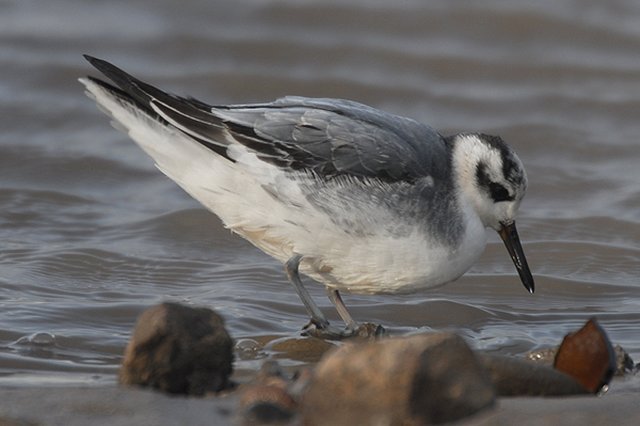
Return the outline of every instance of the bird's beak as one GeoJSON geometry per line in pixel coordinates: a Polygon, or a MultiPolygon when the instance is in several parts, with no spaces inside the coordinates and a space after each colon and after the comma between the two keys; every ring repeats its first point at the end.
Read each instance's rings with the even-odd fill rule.
{"type": "Polygon", "coordinates": [[[498,232],[506,247],[515,266],[524,286],[530,293],[534,293],[534,281],[524,254],[515,225],[515,221],[510,223],[501,223],[501,227],[498,232]]]}

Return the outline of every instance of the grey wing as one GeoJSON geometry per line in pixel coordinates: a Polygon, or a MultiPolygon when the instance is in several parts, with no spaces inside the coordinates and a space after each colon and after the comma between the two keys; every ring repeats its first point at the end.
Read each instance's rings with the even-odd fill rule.
{"type": "Polygon", "coordinates": [[[375,178],[390,182],[403,180],[410,181],[426,176],[439,177],[446,173],[448,161],[448,149],[445,140],[433,129],[409,119],[388,114],[358,103],[342,100],[286,97],[269,104],[236,105],[212,107],[194,100],[182,100],[198,110],[199,114],[187,113],[178,105],[160,101],[154,102],[155,109],[171,123],[197,137],[211,142],[220,141],[220,128],[224,129],[229,137],[251,149],[263,160],[289,170],[309,170],[327,178],[344,175],[375,178]]]}
{"type": "Polygon", "coordinates": [[[433,168],[446,162],[447,148],[443,138],[433,129],[406,118],[391,115],[355,102],[331,99],[315,99],[295,97],[285,97],[270,104],[255,106],[233,106],[212,109],[212,113],[222,118],[236,136],[247,139],[253,149],[266,160],[295,170],[308,169],[327,177],[347,175],[376,178],[387,181],[412,180],[429,175],[441,173],[433,168]]]}
{"type": "Polygon", "coordinates": [[[121,91],[146,110],[156,112],[159,118],[174,126],[217,153],[225,155],[228,144],[237,142],[254,151],[259,158],[287,170],[307,170],[328,178],[342,175],[375,178],[390,182],[415,180],[428,175],[437,179],[447,174],[449,150],[445,139],[432,128],[410,119],[389,114],[355,102],[335,99],[318,99],[298,97],[284,97],[271,103],[222,106],[211,106],[195,99],[172,95],[134,78],[113,65],[95,58],[88,58],[92,64],[118,85],[121,91]]]}

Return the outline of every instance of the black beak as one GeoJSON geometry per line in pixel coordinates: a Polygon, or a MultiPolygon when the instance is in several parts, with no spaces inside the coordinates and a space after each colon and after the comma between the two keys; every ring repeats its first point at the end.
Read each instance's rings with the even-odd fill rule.
{"type": "Polygon", "coordinates": [[[498,233],[503,241],[517,270],[518,273],[524,286],[530,293],[534,293],[534,281],[525,257],[519,238],[514,221],[508,224],[501,223],[501,227],[498,233]]]}

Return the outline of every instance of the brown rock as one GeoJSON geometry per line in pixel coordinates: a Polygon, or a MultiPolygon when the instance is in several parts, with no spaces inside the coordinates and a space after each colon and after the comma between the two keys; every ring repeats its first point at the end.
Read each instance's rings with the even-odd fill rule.
{"type": "Polygon", "coordinates": [[[433,424],[460,419],[492,405],[494,401],[494,393],[490,381],[471,350],[459,336],[446,333],[435,333],[399,338],[390,338],[372,342],[347,344],[327,354],[318,365],[308,390],[303,398],[301,410],[302,422],[306,425],[344,425],[369,424],[392,425],[398,424],[409,425],[433,424]]]}
{"type": "Polygon", "coordinates": [[[616,356],[608,337],[595,318],[591,318],[578,332],[567,334],[555,355],[554,368],[571,376],[592,393],[597,393],[601,388],[609,383],[616,369],[616,356]]]}
{"type": "Polygon", "coordinates": [[[297,407],[297,403],[287,391],[285,384],[281,385],[277,383],[263,384],[258,383],[249,386],[243,391],[239,402],[241,419],[240,424],[247,425],[288,423],[294,416],[297,407]]]}
{"type": "Polygon", "coordinates": [[[613,348],[605,332],[598,324],[595,318],[591,318],[580,331],[567,334],[559,347],[537,350],[526,355],[527,363],[513,358],[485,355],[481,357],[484,365],[490,372],[499,396],[555,396],[585,393],[597,393],[604,385],[608,384],[614,372],[621,375],[628,371],[633,371],[635,366],[626,352],[620,347],[613,348]]]}
{"type": "Polygon", "coordinates": [[[190,307],[174,303],[164,303],[146,310],[139,318],[132,337],[126,349],[119,379],[121,384],[147,386],[171,393],[201,395],[209,391],[215,392],[225,389],[229,384],[229,377],[232,371],[233,351],[232,340],[224,327],[223,319],[210,309],[190,307]]]}
{"type": "Polygon", "coordinates": [[[506,356],[484,354],[480,354],[479,358],[489,374],[499,396],[563,396],[585,394],[589,392],[572,377],[554,369],[550,366],[506,356]]]}
{"type": "Polygon", "coordinates": [[[335,347],[337,343],[321,339],[308,337],[279,339],[271,343],[268,347],[269,351],[274,352],[274,357],[281,358],[309,363],[317,363],[325,353],[335,347]]]}
{"type": "MultiPolygon", "coordinates": [[[[242,425],[279,424],[289,424],[296,416],[298,405],[298,399],[308,381],[306,373],[301,376],[288,377],[275,361],[266,361],[252,382],[243,386],[240,394],[238,424],[242,425]]],[[[303,368],[302,372],[309,372],[303,368]]]]}

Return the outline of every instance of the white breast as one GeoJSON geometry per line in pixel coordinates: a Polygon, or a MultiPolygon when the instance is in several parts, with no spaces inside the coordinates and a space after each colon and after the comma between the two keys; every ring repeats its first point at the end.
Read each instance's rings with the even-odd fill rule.
{"type": "Polygon", "coordinates": [[[456,279],[466,272],[478,259],[486,246],[486,230],[471,208],[464,208],[463,216],[466,223],[464,235],[459,246],[455,249],[435,243],[434,239],[417,228],[408,236],[400,238],[390,238],[386,235],[377,234],[367,238],[350,238],[327,230],[316,241],[318,249],[317,256],[310,257],[302,265],[303,272],[333,288],[354,293],[403,293],[445,284],[456,279]]]}

